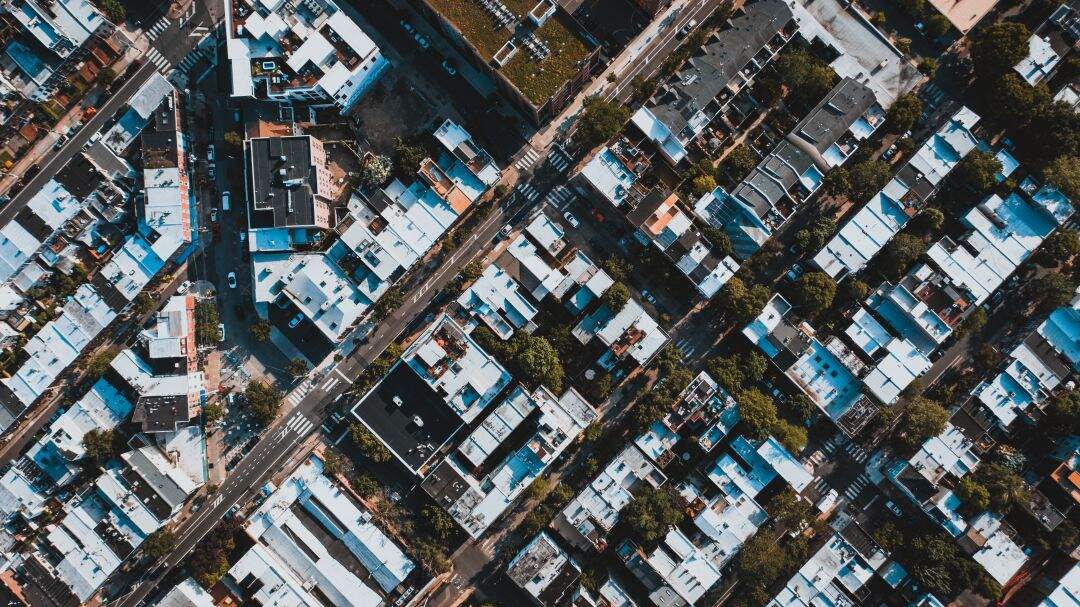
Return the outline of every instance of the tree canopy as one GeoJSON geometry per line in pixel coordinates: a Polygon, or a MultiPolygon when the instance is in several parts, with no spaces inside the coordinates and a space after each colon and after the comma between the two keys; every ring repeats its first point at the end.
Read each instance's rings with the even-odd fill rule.
{"type": "Polygon", "coordinates": [[[349,434],[350,438],[363,455],[377,463],[384,463],[390,461],[391,455],[389,451],[380,439],[373,434],[366,426],[359,422],[352,422],[349,427],[349,434]]]}
{"type": "Polygon", "coordinates": [[[882,269],[888,276],[897,279],[904,275],[908,269],[926,250],[926,242],[921,238],[911,234],[902,233],[890,240],[884,249],[884,254],[882,258],[882,269]]]}
{"type": "Polygon", "coordinates": [[[890,130],[895,133],[901,133],[912,128],[922,113],[923,108],[921,100],[917,94],[909,92],[899,97],[888,110],[886,118],[890,130]]]}
{"type": "Polygon", "coordinates": [[[591,149],[605,142],[619,132],[630,118],[629,109],[624,105],[617,102],[605,100],[597,95],[586,99],[584,107],[577,122],[573,137],[574,141],[586,149],[591,149]]]}
{"type": "Polygon", "coordinates": [[[275,419],[283,398],[282,392],[275,387],[260,380],[254,380],[249,383],[245,389],[245,396],[249,409],[258,423],[264,426],[268,425],[275,419]]]}
{"type": "Polygon", "coordinates": [[[1037,305],[1038,309],[1044,312],[1048,312],[1056,308],[1067,305],[1072,297],[1075,285],[1069,277],[1057,272],[1049,272],[1031,281],[1030,286],[1033,298],[1037,305]]]}
{"type": "Polygon", "coordinates": [[[987,192],[996,185],[996,176],[1002,169],[1002,164],[994,154],[977,149],[968,153],[957,165],[954,170],[954,179],[963,186],[980,193],[987,192]]]}
{"type": "Polygon", "coordinates": [[[851,197],[860,201],[866,201],[883,188],[890,178],[890,169],[888,164],[879,160],[866,160],[856,164],[850,169],[851,189],[851,197]]]}
{"type": "Polygon", "coordinates": [[[830,66],[801,47],[790,47],[782,53],[776,64],[776,69],[782,81],[791,92],[792,96],[802,103],[809,104],[817,103],[834,85],[839,78],[830,66]]]}
{"type": "Polygon", "coordinates": [[[794,286],[793,296],[797,304],[801,306],[805,315],[810,316],[815,316],[831,306],[835,297],[837,288],[835,280],[823,272],[809,272],[802,275],[796,282],[794,286]]]}
{"type": "Polygon", "coordinates": [[[738,393],[735,397],[739,405],[740,416],[747,429],[747,434],[752,438],[759,440],[767,438],[778,423],[776,407],[772,397],[754,388],[749,388],[738,393]]]}
{"type": "Polygon", "coordinates": [[[618,314],[625,306],[630,298],[630,291],[624,283],[620,282],[615,282],[601,295],[600,300],[613,314],[618,314]]]}
{"type": "Polygon", "coordinates": [[[733,180],[740,181],[746,177],[754,168],[757,164],[758,160],[749,149],[744,144],[740,143],[733,148],[723,160],[723,166],[733,180]]]}
{"type": "Polygon", "coordinates": [[[798,250],[804,254],[820,250],[837,230],[836,222],[830,217],[819,217],[808,226],[798,231],[795,235],[794,243],[798,250]]]}
{"type": "Polygon", "coordinates": [[[742,323],[748,322],[759,314],[771,296],[771,291],[763,285],[756,285],[749,290],[743,281],[737,277],[732,277],[721,289],[718,295],[722,307],[731,314],[737,322],[742,323]]]}
{"type": "Polygon", "coordinates": [[[1000,21],[978,30],[972,38],[970,53],[976,69],[981,77],[992,77],[1009,71],[1028,55],[1030,32],[1026,26],[1018,22],[1000,21]]]}
{"type": "Polygon", "coordinates": [[[1076,230],[1062,228],[1057,230],[1043,241],[1039,255],[1044,258],[1046,262],[1055,266],[1067,263],[1080,252],[1080,238],[1076,230]]]}
{"type": "Polygon", "coordinates": [[[1075,201],[1080,201],[1080,157],[1071,155],[1063,155],[1054,159],[1043,171],[1047,182],[1061,190],[1066,196],[1075,201]]]}
{"type": "Polygon", "coordinates": [[[923,397],[915,397],[910,402],[906,411],[907,418],[902,442],[910,448],[918,447],[926,440],[943,432],[948,421],[949,416],[947,411],[937,402],[923,397]]]}
{"type": "Polygon", "coordinates": [[[633,500],[625,507],[621,515],[631,533],[644,543],[652,543],[664,537],[670,528],[680,522],[685,515],[671,494],[665,489],[645,485],[635,495],[633,500]]]}

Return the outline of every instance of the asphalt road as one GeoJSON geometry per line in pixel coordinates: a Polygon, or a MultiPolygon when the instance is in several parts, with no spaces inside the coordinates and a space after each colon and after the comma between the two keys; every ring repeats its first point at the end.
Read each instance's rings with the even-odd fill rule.
{"type": "Polygon", "coordinates": [[[442,264],[438,270],[406,294],[405,303],[379,325],[368,338],[368,342],[318,376],[311,384],[310,390],[295,407],[284,412],[264,434],[258,443],[239,463],[201,509],[175,529],[176,548],[164,558],[141,570],[148,573],[133,582],[131,591],[112,603],[124,607],[134,607],[147,597],[171,568],[177,565],[214,526],[222,520],[233,505],[242,504],[252,497],[274,472],[283,469],[286,462],[299,459],[309,452],[303,445],[311,434],[317,432],[324,419],[367,365],[381,354],[385,349],[413,319],[423,313],[432,301],[429,294],[437,292],[457,276],[458,270],[483,251],[506,222],[519,224],[534,206],[535,202],[495,208],[485,220],[473,230],[473,236],[442,264]]]}

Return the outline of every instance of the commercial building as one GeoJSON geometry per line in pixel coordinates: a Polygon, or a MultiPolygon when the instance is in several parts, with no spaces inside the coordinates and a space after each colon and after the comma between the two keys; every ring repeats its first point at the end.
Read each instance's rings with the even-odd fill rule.
{"type": "Polygon", "coordinates": [[[331,229],[331,179],[323,143],[318,139],[309,135],[283,137],[264,137],[248,139],[244,145],[247,178],[248,220],[250,228],[294,228],[331,229]]]}
{"type": "Polygon", "coordinates": [[[360,506],[340,487],[324,474],[323,460],[312,455],[278,487],[247,520],[244,529],[255,544],[231,567],[222,582],[240,604],[283,605],[310,605],[329,604],[346,607],[365,607],[402,601],[413,591],[415,564],[394,541],[373,523],[371,513],[360,506]]]}
{"type": "Polygon", "coordinates": [[[962,107],[912,155],[908,161],[880,191],[842,227],[837,234],[814,258],[815,265],[835,279],[860,271],[926,204],[936,192],[941,182],[962,159],[980,144],[973,131],[980,118],[968,108],[962,107]]]}
{"type": "Polygon", "coordinates": [[[465,425],[475,420],[511,382],[511,375],[490,355],[481,349],[457,323],[447,316],[440,316],[402,355],[383,379],[353,406],[351,414],[381,440],[400,463],[415,474],[426,476],[437,455],[465,425]]]}
{"type": "Polygon", "coordinates": [[[174,586],[161,600],[156,603],[155,607],[214,607],[213,597],[197,583],[194,579],[189,577],[174,586]]]}
{"type": "Polygon", "coordinates": [[[472,0],[410,0],[411,4],[458,48],[474,69],[489,75],[498,89],[512,105],[536,125],[542,125],[556,117],[590,81],[590,77],[601,68],[600,47],[561,5],[553,0],[505,2],[499,0],[483,3],[472,0]]]}
{"type": "Polygon", "coordinates": [[[226,51],[229,58],[233,97],[269,99],[279,101],[332,103],[343,113],[348,112],[390,65],[379,49],[367,34],[331,0],[310,0],[300,3],[277,1],[225,0],[226,51]]]}
{"type": "MultiPolygon", "coordinates": [[[[297,220],[298,206],[289,207],[291,185],[270,197],[271,187],[266,192],[266,213],[273,207],[275,217],[282,214],[282,226],[270,225],[269,213],[260,227],[253,222],[249,240],[253,261],[254,298],[257,311],[311,360],[321,360],[335,343],[339,342],[389,288],[423,257],[469,207],[500,180],[500,172],[488,153],[477,145],[463,129],[447,119],[433,134],[441,149],[436,157],[423,160],[415,180],[408,185],[397,179],[368,198],[354,192],[348,203],[348,213],[335,228],[341,236],[325,253],[293,253],[295,244],[310,244],[315,231],[310,227],[323,221],[320,198],[326,190],[315,176],[307,180],[312,193],[310,219],[297,220]],[[310,225],[306,228],[289,228],[290,207],[294,221],[310,225]]],[[[280,155],[269,170],[280,177],[280,155]]],[[[293,142],[314,151],[310,140],[293,142]]]]}
{"type": "Polygon", "coordinates": [[[808,559],[777,595],[768,603],[766,607],[803,607],[809,605],[827,604],[834,605],[862,604],[869,595],[868,583],[875,577],[875,570],[885,561],[886,556],[873,542],[865,532],[857,531],[864,539],[856,547],[846,536],[853,535],[853,527],[857,528],[856,524],[850,523],[840,532],[834,533],[827,543],[808,559]]]}
{"type": "Polygon", "coordinates": [[[702,220],[726,233],[730,237],[734,254],[743,259],[749,258],[782,225],[789,219],[801,203],[819,189],[827,172],[845,162],[855,151],[863,140],[867,139],[884,123],[885,113],[871,88],[854,78],[843,78],[818,104],[730,193],[719,187],[701,197],[695,204],[695,212],[702,220]]]}
{"type": "Polygon", "coordinates": [[[472,538],[478,538],[517,498],[597,417],[597,413],[585,399],[571,387],[558,398],[542,386],[529,393],[518,387],[463,441],[457,450],[446,457],[423,481],[424,490],[457,521],[472,538]],[[494,455],[506,453],[500,462],[494,455]],[[509,439],[521,439],[517,445],[509,439]]]}

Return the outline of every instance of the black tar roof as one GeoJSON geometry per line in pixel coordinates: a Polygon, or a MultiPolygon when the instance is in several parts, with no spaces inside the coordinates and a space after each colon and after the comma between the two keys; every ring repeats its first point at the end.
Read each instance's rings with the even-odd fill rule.
{"type": "Polygon", "coordinates": [[[251,196],[251,226],[258,227],[308,226],[314,223],[314,196],[313,185],[316,180],[311,162],[310,139],[306,136],[258,138],[249,141],[247,162],[251,196]]]}
{"type": "Polygon", "coordinates": [[[174,431],[178,425],[186,423],[189,419],[188,395],[168,395],[166,396],[148,396],[139,398],[132,413],[131,421],[141,424],[142,431],[149,432],[174,431]]]}
{"type": "Polygon", "coordinates": [[[414,472],[418,472],[437,450],[449,440],[464,424],[439,395],[419,377],[411,367],[400,361],[353,409],[353,414],[360,419],[414,472]],[[423,421],[422,428],[413,421],[418,416],[423,421]],[[393,400],[399,396],[400,406],[393,400]]]}

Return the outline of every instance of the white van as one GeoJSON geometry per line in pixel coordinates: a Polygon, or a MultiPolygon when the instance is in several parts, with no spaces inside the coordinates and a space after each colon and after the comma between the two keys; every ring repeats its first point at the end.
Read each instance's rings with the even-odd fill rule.
{"type": "Polygon", "coordinates": [[[226,191],[221,194],[221,209],[224,213],[230,211],[230,193],[226,191]]]}

